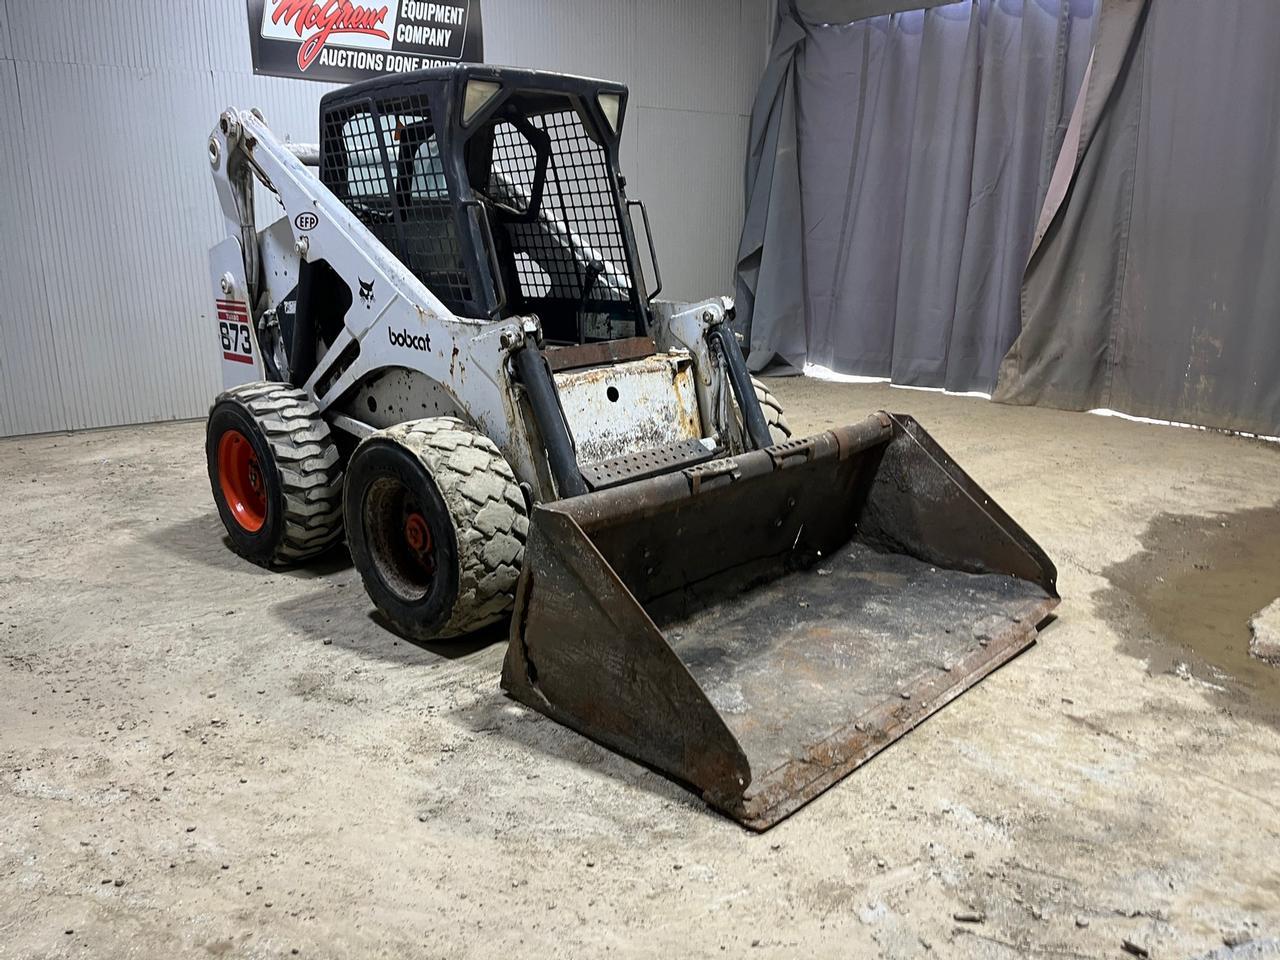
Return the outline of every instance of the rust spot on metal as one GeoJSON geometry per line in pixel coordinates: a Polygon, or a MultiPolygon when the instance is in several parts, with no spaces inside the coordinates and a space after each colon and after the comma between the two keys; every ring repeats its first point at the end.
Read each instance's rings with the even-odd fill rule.
{"type": "Polygon", "coordinates": [[[596,366],[639,359],[652,356],[657,352],[655,342],[649,337],[630,338],[577,345],[551,347],[546,350],[546,356],[553,372],[596,366]]]}
{"type": "Polygon", "coordinates": [[[595,464],[647,450],[652,450],[701,436],[690,360],[685,354],[661,354],[607,365],[561,371],[555,375],[559,396],[577,446],[578,460],[584,464],[595,464]]]}

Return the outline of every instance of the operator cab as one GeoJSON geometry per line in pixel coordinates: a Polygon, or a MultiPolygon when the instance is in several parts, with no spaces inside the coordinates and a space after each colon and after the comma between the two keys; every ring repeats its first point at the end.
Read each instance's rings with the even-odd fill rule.
{"type": "Polygon", "coordinates": [[[646,295],[618,159],[619,136],[627,99],[627,88],[610,82],[484,65],[461,65],[377,78],[330,93],[321,102],[321,180],[451,311],[460,316],[506,317],[534,314],[541,320],[545,340],[553,344],[574,344],[646,335],[648,303],[657,292],[646,295]]]}

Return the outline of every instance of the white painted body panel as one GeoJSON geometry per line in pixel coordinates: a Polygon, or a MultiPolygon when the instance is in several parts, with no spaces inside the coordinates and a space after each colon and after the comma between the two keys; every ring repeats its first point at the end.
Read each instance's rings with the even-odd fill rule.
{"type": "Polygon", "coordinates": [[[263,379],[264,375],[261,353],[249,303],[244,274],[244,261],[240,241],[231,235],[211,249],[209,258],[211,282],[214,301],[208,335],[220,352],[223,389],[263,379]]]}
{"type": "MultiPolygon", "coordinates": [[[[354,293],[341,329],[303,387],[334,426],[357,436],[394,423],[447,412],[468,421],[495,442],[520,481],[529,485],[536,500],[555,498],[544,451],[522,408],[521,393],[507,363],[512,343],[520,343],[533,318],[499,320],[458,318],[371,233],[251,111],[227,110],[209,138],[213,174],[229,237],[210,251],[216,299],[222,299],[220,279],[230,271],[238,304],[250,311],[248,353],[223,362],[225,386],[265,377],[256,330],[257,320],[295,290],[301,259],[326,261],[354,293]],[[277,197],[286,215],[253,235],[241,210],[252,207],[253,175],[277,197]],[[358,344],[358,354],[344,369],[342,357],[358,344]],[[242,251],[241,236],[254,236],[254,249],[242,251]]],[[[731,450],[736,445],[733,421],[722,414],[728,391],[723,372],[710,358],[704,334],[710,325],[724,321],[728,300],[715,299],[696,304],[655,303],[651,334],[660,353],[642,360],[559,373],[555,380],[580,463],[588,464],[689,439],[715,438],[731,450]]]]}

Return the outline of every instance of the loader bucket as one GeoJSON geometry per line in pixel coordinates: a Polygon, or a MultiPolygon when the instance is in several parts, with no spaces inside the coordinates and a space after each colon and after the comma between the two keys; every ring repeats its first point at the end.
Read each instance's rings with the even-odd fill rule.
{"type": "Polygon", "coordinates": [[[753,829],[764,830],[799,808],[1027,646],[1058,601],[1055,568],[1039,548],[910,417],[880,413],[845,428],[535,508],[501,684],[513,697],[588,736],[699,789],[706,801],[753,829]]]}

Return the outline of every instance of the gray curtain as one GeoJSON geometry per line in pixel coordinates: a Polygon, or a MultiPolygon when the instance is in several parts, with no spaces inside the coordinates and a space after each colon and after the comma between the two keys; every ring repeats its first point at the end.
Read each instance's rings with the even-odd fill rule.
{"type": "Polygon", "coordinates": [[[1044,210],[1041,239],[1028,265],[1023,294],[1024,329],[1005,361],[995,398],[1006,402],[1043,404],[1069,409],[1111,408],[1134,414],[1270,434],[1280,433],[1280,113],[1280,6],[1273,0],[1107,0],[1089,84],[1080,104],[1079,142],[1069,143],[1063,196],[1044,210]]]}
{"type": "Polygon", "coordinates": [[[810,361],[848,373],[891,377],[896,383],[991,390],[1001,359],[1020,331],[1019,290],[1036,222],[1090,51],[1095,0],[970,0],[833,25],[820,0],[783,1],[776,43],[753,113],[747,175],[747,214],[740,252],[738,294],[741,327],[749,336],[751,367],[757,370],[778,362],[798,369],[810,361]]]}
{"type": "Polygon", "coordinates": [[[795,58],[807,34],[797,18],[780,12],[770,56],[752,109],[745,175],[746,208],[738,255],[735,297],[738,329],[746,336],[749,366],[756,370],[764,369],[775,357],[802,369],[806,348],[803,289],[799,280],[803,274],[803,262],[799,172],[797,162],[795,108],[795,58]]]}

